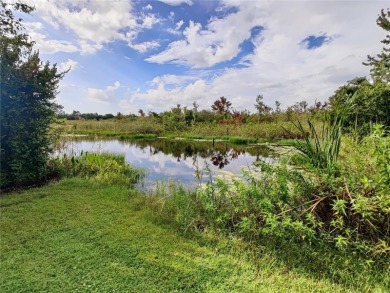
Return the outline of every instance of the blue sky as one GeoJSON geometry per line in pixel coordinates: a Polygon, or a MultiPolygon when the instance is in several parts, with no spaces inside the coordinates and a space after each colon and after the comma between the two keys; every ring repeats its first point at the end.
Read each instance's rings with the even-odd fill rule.
{"type": "Polygon", "coordinates": [[[258,94],[262,94],[267,104],[273,107],[276,99],[286,107],[304,99],[311,103],[317,100],[325,101],[341,84],[357,76],[367,76],[370,69],[362,65],[368,54],[380,53],[381,47],[380,41],[386,34],[374,23],[381,9],[390,7],[387,1],[251,1],[223,0],[219,1],[189,0],[134,1],[124,0],[24,0],[37,8],[30,16],[24,16],[25,25],[43,59],[57,64],[62,71],[70,68],[59,89],[58,102],[64,106],[66,112],[73,111],[107,113],[135,113],[139,110],[161,112],[179,104],[190,107],[195,100],[202,109],[209,109],[214,100],[223,95],[232,102],[235,109],[255,111],[253,105],[258,94]]]}

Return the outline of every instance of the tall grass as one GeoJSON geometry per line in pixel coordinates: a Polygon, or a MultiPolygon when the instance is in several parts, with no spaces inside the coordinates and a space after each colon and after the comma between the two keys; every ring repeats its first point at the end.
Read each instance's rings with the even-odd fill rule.
{"type": "Polygon", "coordinates": [[[286,121],[276,121],[256,123],[251,122],[238,125],[232,124],[226,125],[210,122],[200,122],[190,126],[186,126],[179,128],[171,127],[166,125],[159,120],[147,117],[134,120],[127,119],[121,120],[106,120],[102,121],[82,120],[65,121],[61,128],[63,133],[72,134],[91,134],[101,136],[109,136],[126,138],[135,135],[148,135],[182,137],[210,138],[231,137],[258,139],[264,138],[269,139],[298,139],[303,138],[302,134],[290,123],[286,121]]]}
{"type": "Polygon", "coordinates": [[[242,137],[230,137],[229,140],[230,143],[235,144],[243,144],[256,143],[257,141],[257,139],[246,138],[242,137]]]}
{"type": "Polygon", "coordinates": [[[137,120],[123,119],[125,120],[105,120],[101,121],[91,120],[79,120],[65,121],[65,124],[63,126],[63,132],[67,133],[82,134],[95,134],[105,136],[111,135],[118,136],[122,135],[141,134],[152,134],[159,135],[165,132],[165,126],[157,120],[152,118],[148,119],[143,119],[141,118],[137,120]]]}
{"type": "Polygon", "coordinates": [[[309,128],[309,132],[308,134],[300,121],[292,122],[295,127],[304,138],[302,141],[297,141],[293,143],[293,147],[298,150],[301,156],[315,168],[325,170],[330,175],[334,170],[335,165],[338,159],[340,149],[342,133],[341,128],[342,120],[340,118],[331,123],[328,121],[323,122],[321,131],[317,131],[315,125],[309,120],[307,121],[309,128]]]}

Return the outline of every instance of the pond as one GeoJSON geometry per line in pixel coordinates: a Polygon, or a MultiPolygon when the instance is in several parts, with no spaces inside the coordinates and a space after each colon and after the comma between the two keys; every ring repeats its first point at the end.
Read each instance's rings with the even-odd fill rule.
{"type": "Polygon", "coordinates": [[[242,177],[242,169],[257,170],[253,162],[260,161],[274,163],[275,157],[271,150],[265,146],[257,145],[238,146],[223,142],[174,140],[168,139],[144,140],[120,140],[112,139],[110,140],[81,138],[69,141],[67,148],[77,154],[82,151],[95,152],[110,152],[123,154],[127,163],[139,167],[146,169],[146,175],[145,179],[142,183],[142,188],[151,189],[155,186],[157,181],[173,181],[190,189],[200,184],[196,174],[198,170],[201,175],[201,182],[205,182],[211,178],[223,178],[227,180],[238,177],[242,177]]]}

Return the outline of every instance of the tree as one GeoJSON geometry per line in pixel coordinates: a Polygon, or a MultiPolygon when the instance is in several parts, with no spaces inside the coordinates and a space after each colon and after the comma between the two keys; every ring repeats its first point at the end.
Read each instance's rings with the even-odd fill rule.
{"type": "Polygon", "coordinates": [[[51,66],[48,62],[44,63],[40,60],[38,52],[33,51],[33,44],[24,32],[20,19],[15,19],[13,11],[17,11],[25,13],[29,13],[34,9],[27,5],[19,3],[12,4],[1,2],[0,13],[0,43],[1,69],[1,164],[0,180],[1,188],[33,183],[42,180],[47,174],[47,163],[51,152],[50,125],[55,116],[55,112],[58,107],[54,102],[59,82],[63,77],[65,73],[57,73],[56,65],[51,66]]]}
{"type": "Polygon", "coordinates": [[[266,105],[265,104],[263,101],[263,97],[262,95],[258,95],[256,99],[256,104],[254,104],[254,105],[257,110],[259,115],[269,114],[272,110],[272,108],[266,105]]]}
{"type": "MultiPolygon", "coordinates": [[[[372,67],[370,71],[371,73],[371,77],[376,81],[381,81],[386,83],[390,83],[390,47],[385,46],[382,50],[382,52],[376,56],[377,57],[368,55],[367,58],[367,62],[363,62],[363,64],[372,67]]],[[[390,8],[386,12],[383,8],[377,19],[377,25],[389,33],[384,40],[380,41],[384,44],[388,46],[390,45],[390,8]]]]}
{"type": "Polygon", "coordinates": [[[390,87],[388,84],[378,81],[373,84],[364,77],[360,77],[350,81],[345,85],[341,86],[329,100],[333,117],[337,115],[343,115],[344,119],[344,127],[351,129],[359,126],[359,132],[363,134],[369,130],[370,123],[380,123],[390,127],[390,109],[389,105],[390,97],[390,87]]]}
{"type": "MultiPolygon", "coordinates": [[[[341,86],[329,100],[331,108],[331,114],[335,117],[343,114],[344,127],[356,129],[361,134],[366,134],[369,130],[371,123],[379,123],[389,127],[390,125],[390,109],[389,105],[390,97],[390,47],[385,46],[380,54],[375,57],[368,55],[368,61],[362,64],[373,67],[370,70],[372,81],[370,81],[365,77],[359,77],[350,81],[345,85],[341,86]]],[[[383,9],[377,19],[378,26],[390,33],[390,9],[386,13],[383,9]]],[[[388,46],[390,45],[390,34],[381,42],[388,46]]]]}
{"type": "Polygon", "coordinates": [[[232,104],[231,102],[227,100],[223,95],[222,97],[221,97],[213,103],[212,107],[211,105],[212,110],[218,114],[226,114],[230,113],[230,108],[232,104]]]}

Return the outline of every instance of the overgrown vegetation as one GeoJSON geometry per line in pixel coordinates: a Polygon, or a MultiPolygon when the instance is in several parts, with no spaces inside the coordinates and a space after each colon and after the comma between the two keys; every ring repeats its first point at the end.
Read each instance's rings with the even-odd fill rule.
{"type": "MultiPolygon", "coordinates": [[[[243,239],[256,247],[266,245],[273,247],[284,247],[283,252],[304,262],[310,260],[305,266],[308,271],[318,266],[331,266],[330,274],[337,274],[336,281],[344,281],[352,275],[343,276],[341,272],[348,269],[349,264],[337,268],[331,263],[341,255],[351,255],[359,263],[374,263],[373,269],[379,269],[387,266],[390,256],[390,187],[389,183],[390,147],[390,139],[378,125],[369,137],[360,142],[344,136],[340,148],[339,160],[332,162],[332,169],[338,172],[326,172],[328,166],[327,160],[323,166],[316,160],[309,159],[304,155],[306,163],[293,166],[286,163],[290,158],[276,165],[264,163],[259,164],[260,173],[243,172],[247,181],[234,180],[232,184],[218,178],[200,187],[193,193],[189,194],[179,189],[171,190],[172,195],[166,197],[161,207],[162,213],[175,220],[176,225],[183,231],[217,231],[231,238],[243,239]],[[289,249],[305,255],[290,255],[289,249]],[[325,250],[325,255],[319,255],[325,250]]],[[[356,276],[360,273],[356,271],[352,273],[356,276]]],[[[297,153],[293,157],[302,156],[297,153]]]]}

